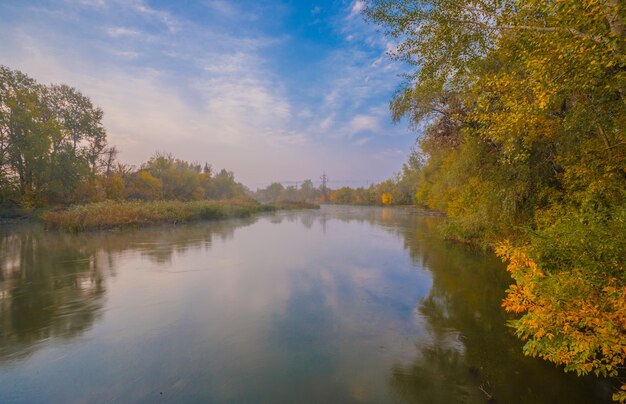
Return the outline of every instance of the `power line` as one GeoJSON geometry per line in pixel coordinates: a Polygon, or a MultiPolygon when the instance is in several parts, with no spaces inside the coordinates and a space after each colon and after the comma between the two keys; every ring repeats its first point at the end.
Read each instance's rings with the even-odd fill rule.
{"type": "Polygon", "coordinates": [[[328,181],[327,174],[326,176],[325,170],[320,178],[322,182],[321,188],[323,195],[324,201],[325,203],[328,202],[327,189],[326,185],[328,181]]]}

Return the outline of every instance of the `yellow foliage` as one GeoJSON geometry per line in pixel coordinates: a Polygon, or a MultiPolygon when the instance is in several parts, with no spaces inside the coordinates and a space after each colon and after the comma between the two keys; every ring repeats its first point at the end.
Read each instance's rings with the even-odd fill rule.
{"type": "Polygon", "coordinates": [[[124,199],[124,178],[120,175],[115,174],[108,177],[105,177],[104,182],[105,190],[107,199],[114,200],[120,200],[124,199]]]}
{"type": "MultiPolygon", "coordinates": [[[[538,356],[560,365],[565,365],[565,370],[585,374],[592,372],[606,376],[616,376],[626,360],[626,286],[620,286],[618,279],[600,274],[592,280],[578,268],[551,274],[547,276],[523,248],[516,248],[506,241],[499,244],[496,249],[496,254],[509,263],[507,269],[516,283],[508,288],[506,297],[502,303],[506,311],[524,315],[513,323],[517,335],[527,342],[523,348],[527,355],[538,356]]],[[[622,385],[622,390],[614,395],[614,399],[624,402],[626,385],[622,385]]]]}
{"type": "Polygon", "coordinates": [[[135,174],[130,182],[128,191],[127,193],[129,198],[145,200],[155,200],[160,199],[163,195],[163,182],[148,172],[142,170],[135,174]]]}

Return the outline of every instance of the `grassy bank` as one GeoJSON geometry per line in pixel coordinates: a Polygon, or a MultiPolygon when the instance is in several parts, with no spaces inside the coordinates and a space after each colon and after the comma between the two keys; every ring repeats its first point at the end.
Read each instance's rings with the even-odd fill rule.
{"type": "Polygon", "coordinates": [[[252,200],[242,200],[210,201],[206,200],[185,202],[181,201],[154,201],[150,202],[134,201],[115,202],[111,201],[93,203],[71,207],[63,210],[45,212],[40,217],[47,228],[73,232],[130,227],[140,227],[159,224],[173,224],[204,220],[210,220],[247,217],[255,213],[273,211],[280,209],[299,209],[315,207],[291,202],[288,206],[276,205],[264,205],[252,200]]]}

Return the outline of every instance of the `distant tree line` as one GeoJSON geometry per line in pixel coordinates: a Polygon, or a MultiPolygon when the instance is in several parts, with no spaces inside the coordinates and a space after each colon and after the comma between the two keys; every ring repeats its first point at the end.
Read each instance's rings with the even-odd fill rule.
{"type": "Polygon", "coordinates": [[[268,202],[297,201],[312,203],[322,203],[323,201],[324,190],[315,187],[311,179],[307,179],[297,186],[293,185],[285,186],[278,182],[272,183],[266,187],[253,192],[249,190],[249,196],[250,196],[258,201],[266,203],[268,202]]]}
{"type": "Polygon", "coordinates": [[[209,164],[202,165],[179,160],[168,154],[157,154],[138,168],[117,162],[118,150],[113,146],[108,146],[106,132],[102,123],[103,111],[94,105],[88,97],[68,85],[43,85],[19,71],[0,65],[0,208],[57,206],[98,201],[109,199],[168,200],[228,199],[244,195],[244,187],[235,181],[233,173],[225,170],[214,172],[209,164]]]}
{"type": "Polygon", "coordinates": [[[416,195],[417,181],[423,162],[420,153],[415,149],[410,152],[407,163],[403,164],[402,170],[385,181],[365,187],[353,187],[345,186],[334,189],[328,188],[324,190],[322,185],[316,188],[310,179],[302,182],[299,187],[292,185],[284,187],[281,183],[276,182],[254,192],[250,192],[250,196],[257,200],[264,202],[285,201],[301,201],[320,204],[322,203],[369,206],[396,205],[411,205],[417,203],[416,195]]]}
{"type": "Polygon", "coordinates": [[[320,204],[324,203],[337,204],[360,205],[406,205],[414,203],[414,194],[412,185],[406,175],[411,169],[405,164],[403,174],[397,174],[393,178],[371,186],[354,188],[346,186],[335,189],[327,188],[323,190],[323,184],[316,188],[310,179],[303,181],[299,186],[291,185],[285,186],[277,182],[272,183],[266,187],[249,193],[251,197],[259,201],[264,202],[297,201],[320,204]]]}
{"type": "Polygon", "coordinates": [[[417,181],[420,169],[422,165],[419,154],[416,150],[412,150],[407,163],[403,164],[402,170],[390,178],[382,182],[365,187],[360,187],[354,188],[345,186],[334,190],[330,190],[328,195],[329,203],[336,204],[365,205],[411,205],[417,203],[416,193],[417,181]]]}

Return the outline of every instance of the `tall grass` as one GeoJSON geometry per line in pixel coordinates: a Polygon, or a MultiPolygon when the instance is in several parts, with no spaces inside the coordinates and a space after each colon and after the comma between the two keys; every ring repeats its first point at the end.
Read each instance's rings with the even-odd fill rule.
{"type": "Polygon", "coordinates": [[[302,201],[293,201],[285,200],[281,201],[277,201],[266,204],[278,210],[286,210],[307,209],[319,209],[320,207],[319,205],[306,202],[302,201]]]}
{"type": "Polygon", "coordinates": [[[59,229],[72,232],[129,227],[140,227],[159,224],[173,224],[204,220],[210,220],[247,217],[255,213],[274,211],[280,209],[292,209],[315,208],[319,206],[309,204],[293,203],[282,205],[264,205],[250,199],[243,200],[211,201],[206,200],[185,202],[181,201],[126,201],[120,202],[108,201],[76,206],[63,210],[43,212],[41,219],[48,229],[59,229]]]}
{"type": "Polygon", "coordinates": [[[41,218],[47,228],[60,229],[73,232],[91,230],[127,227],[139,227],[157,224],[180,223],[202,220],[206,220],[245,217],[258,212],[275,210],[274,207],[263,205],[253,201],[193,201],[189,202],[175,201],[154,201],[150,202],[134,201],[115,202],[107,201],[71,207],[65,210],[55,211],[49,211],[42,214],[41,218]]]}

